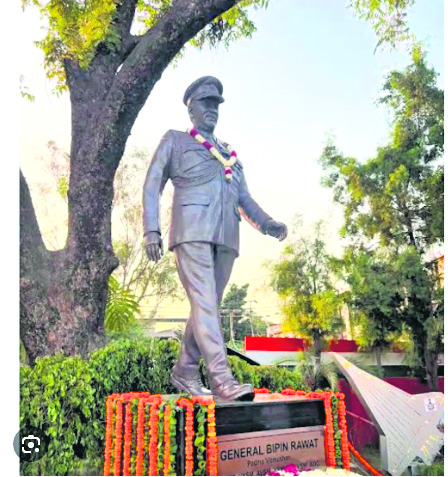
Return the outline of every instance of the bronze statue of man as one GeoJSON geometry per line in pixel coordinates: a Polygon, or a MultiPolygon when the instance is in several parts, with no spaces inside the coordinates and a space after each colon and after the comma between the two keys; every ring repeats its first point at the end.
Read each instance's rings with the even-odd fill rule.
{"type": "Polygon", "coordinates": [[[143,217],[146,252],[150,260],[159,261],[163,253],[160,225],[159,198],[168,179],[174,184],[174,192],[169,243],[169,249],[175,253],[179,275],[191,305],[191,311],[181,346],[179,358],[172,371],[171,382],[177,389],[193,395],[210,394],[200,380],[198,364],[202,355],[209,374],[212,394],[224,400],[253,400],[255,394],[250,384],[239,385],[234,379],[227,363],[227,356],[219,314],[219,306],[235,260],[239,253],[239,224],[242,215],[252,225],[263,233],[283,240],[287,234],[287,227],[282,223],[274,221],[254,200],[249,193],[241,163],[229,146],[214,137],[214,130],[217,123],[219,106],[224,100],[222,96],[223,86],[219,80],[209,75],[198,79],[187,88],[183,99],[194,127],[190,133],[170,130],[163,137],[153,157],[145,180],[143,196],[143,217]]]}

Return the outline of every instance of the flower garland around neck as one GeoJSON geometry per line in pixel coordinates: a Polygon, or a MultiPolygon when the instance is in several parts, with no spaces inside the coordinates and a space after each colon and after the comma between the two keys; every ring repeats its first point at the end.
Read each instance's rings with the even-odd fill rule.
{"type": "Polygon", "coordinates": [[[187,131],[194,139],[200,143],[209,150],[212,155],[224,166],[224,171],[226,180],[230,182],[232,179],[232,171],[231,166],[233,166],[237,159],[237,155],[235,151],[228,144],[226,147],[230,154],[230,158],[228,160],[224,158],[214,146],[201,135],[197,129],[193,128],[193,129],[187,131]]]}

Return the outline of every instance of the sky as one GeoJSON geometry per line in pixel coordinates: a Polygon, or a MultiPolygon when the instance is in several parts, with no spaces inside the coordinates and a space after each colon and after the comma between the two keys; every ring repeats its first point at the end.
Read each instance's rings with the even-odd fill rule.
{"type": "MultiPolygon", "coordinates": [[[[298,213],[303,216],[304,230],[308,230],[315,221],[323,219],[327,225],[328,249],[337,254],[342,249],[338,231],[342,223],[342,209],[332,202],[332,192],[320,185],[322,171],[317,161],[329,134],[334,136],[337,146],[344,154],[363,160],[373,156],[377,147],[388,141],[389,127],[387,111],[374,104],[385,76],[390,70],[403,68],[411,62],[406,49],[374,51],[377,40],[370,24],[358,19],[342,0],[274,0],[267,10],[254,12],[251,16],[258,30],[252,38],[239,41],[229,47],[199,51],[189,47],[180,61],[166,69],[140,113],[127,144],[127,153],[134,148],[148,148],[147,165],[162,135],[169,129],[185,130],[190,124],[186,109],[182,102],[183,93],[191,82],[203,75],[214,75],[223,82],[225,102],[220,106],[220,118],[214,134],[231,144],[244,164],[249,189],[255,199],[274,219],[286,223],[291,231],[293,216],[298,213]]],[[[23,14],[20,71],[30,92],[36,96],[35,102],[20,101],[20,164],[36,198],[35,204],[38,216],[44,228],[55,227],[44,213],[47,202],[38,199],[36,185],[49,180],[43,172],[43,161],[36,158],[45,157],[45,144],[51,139],[68,152],[70,145],[70,107],[68,95],[57,97],[52,94],[52,83],[44,76],[42,54],[32,44],[42,36],[36,12],[30,10],[23,14]]],[[[280,320],[279,302],[268,286],[269,277],[263,262],[278,259],[284,244],[264,235],[242,222],[240,255],[235,264],[230,283],[250,283],[248,299],[254,300],[253,309],[273,323],[280,320]]],[[[443,86],[443,0],[418,0],[409,17],[411,29],[426,44],[429,64],[441,73],[439,80],[443,86]]],[[[159,316],[187,316],[189,305],[185,303],[164,303],[159,311],[159,316]]],[[[119,223],[113,223],[113,232],[118,233],[119,223]]]]}

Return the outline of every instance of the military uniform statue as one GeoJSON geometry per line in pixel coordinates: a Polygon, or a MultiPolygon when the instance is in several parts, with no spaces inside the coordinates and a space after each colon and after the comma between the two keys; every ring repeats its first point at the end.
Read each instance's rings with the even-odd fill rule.
{"type": "Polygon", "coordinates": [[[178,272],[191,306],[191,311],[181,346],[179,358],[172,371],[171,382],[178,389],[193,395],[209,394],[210,390],[204,388],[200,380],[198,364],[202,355],[209,374],[212,394],[224,400],[253,400],[255,394],[250,384],[239,385],[234,379],[228,366],[226,350],[220,323],[219,306],[235,260],[239,253],[239,226],[242,216],[261,232],[283,240],[287,234],[287,226],[273,220],[252,198],[247,187],[242,164],[228,145],[218,140],[213,134],[218,118],[219,105],[224,101],[222,96],[223,86],[219,80],[209,75],[198,79],[187,88],[183,99],[194,127],[190,133],[170,130],[164,136],[153,157],[145,180],[143,196],[143,217],[146,252],[150,260],[158,262],[163,254],[160,224],[159,198],[168,179],[174,184],[174,192],[169,240],[169,249],[175,253],[178,272]]]}

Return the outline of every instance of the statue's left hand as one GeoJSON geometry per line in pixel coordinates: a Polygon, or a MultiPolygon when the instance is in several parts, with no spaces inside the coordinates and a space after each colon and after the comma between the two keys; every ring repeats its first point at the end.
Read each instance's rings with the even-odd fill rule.
{"type": "Polygon", "coordinates": [[[267,234],[274,237],[279,239],[279,241],[280,241],[284,240],[287,236],[288,232],[287,227],[285,224],[269,219],[263,226],[263,231],[267,234]]]}

